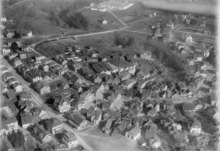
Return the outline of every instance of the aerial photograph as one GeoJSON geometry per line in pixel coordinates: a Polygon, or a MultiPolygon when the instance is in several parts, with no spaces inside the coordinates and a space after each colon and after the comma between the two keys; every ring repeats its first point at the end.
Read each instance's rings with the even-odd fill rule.
{"type": "Polygon", "coordinates": [[[218,16],[217,12],[218,0],[1,0],[1,47],[0,62],[1,80],[0,114],[1,118],[0,125],[0,151],[220,151],[219,133],[220,122],[216,117],[220,117],[217,106],[217,73],[217,39],[218,32],[217,28],[218,16]]]}

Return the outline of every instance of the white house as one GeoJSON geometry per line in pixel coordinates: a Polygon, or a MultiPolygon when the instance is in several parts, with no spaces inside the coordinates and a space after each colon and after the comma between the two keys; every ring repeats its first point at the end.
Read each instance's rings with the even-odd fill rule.
{"type": "Polygon", "coordinates": [[[10,32],[8,33],[7,34],[7,38],[12,38],[14,35],[14,33],[10,32]]]}
{"type": "Polygon", "coordinates": [[[175,129],[178,131],[181,131],[182,130],[182,126],[181,125],[177,123],[173,123],[172,125],[174,128],[175,129]]]}
{"type": "Polygon", "coordinates": [[[137,126],[135,127],[129,131],[127,132],[126,132],[125,136],[133,140],[138,140],[136,139],[140,138],[141,134],[141,131],[139,127],[137,126]]]}
{"type": "Polygon", "coordinates": [[[186,39],[187,44],[188,43],[192,43],[193,41],[192,36],[187,36],[186,39]]]}
{"type": "Polygon", "coordinates": [[[15,83],[14,82],[13,87],[16,93],[23,91],[23,89],[22,85],[18,84],[19,83],[15,83]]]}
{"type": "Polygon", "coordinates": [[[56,120],[55,119],[52,127],[52,134],[55,134],[63,129],[62,125],[63,124],[58,121],[56,120]]]}
{"type": "Polygon", "coordinates": [[[159,148],[161,146],[161,142],[159,138],[154,138],[156,139],[151,139],[150,142],[151,147],[152,145],[152,148],[159,148]]]}
{"type": "Polygon", "coordinates": [[[27,37],[32,37],[33,36],[32,31],[31,31],[27,33],[27,37]]]}
{"type": "Polygon", "coordinates": [[[2,51],[3,56],[4,56],[8,55],[11,51],[9,48],[3,48],[2,51]]]}
{"type": "Polygon", "coordinates": [[[1,17],[1,22],[6,22],[7,20],[7,18],[3,17],[2,19],[1,17]]]}
{"type": "Polygon", "coordinates": [[[190,129],[190,133],[195,134],[193,135],[198,135],[202,132],[202,128],[201,124],[197,119],[192,125],[190,129]]]}

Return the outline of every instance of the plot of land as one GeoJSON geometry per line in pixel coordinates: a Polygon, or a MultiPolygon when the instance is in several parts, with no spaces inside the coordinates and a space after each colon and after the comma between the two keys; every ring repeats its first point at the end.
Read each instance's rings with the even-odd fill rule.
{"type": "Polygon", "coordinates": [[[137,146],[136,142],[128,139],[121,135],[109,136],[102,133],[101,131],[96,128],[91,128],[77,134],[80,139],[82,140],[95,151],[140,151],[140,150],[137,146]]]}
{"type": "Polygon", "coordinates": [[[84,9],[80,11],[84,16],[88,18],[89,22],[94,25],[98,25],[102,27],[102,28],[106,30],[107,29],[113,29],[118,28],[122,25],[121,24],[113,15],[108,12],[93,11],[88,9],[84,9]],[[102,21],[102,19],[107,21],[107,24],[102,24],[100,21],[101,19],[102,21]]]}
{"type": "Polygon", "coordinates": [[[65,51],[66,49],[67,51],[68,47],[58,42],[54,41],[52,42],[44,43],[39,45],[36,47],[36,51],[37,51],[43,55],[49,57],[53,57],[59,54],[63,54],[65,51]]]}
{"type": "Polygon", "coordinates": [[[136,3],[136,4],[129,8],[125,10],[121,11],[122,10],[113,11],[113,13],[117,16],[123,21],[128,24],[142,19],[145,18],[149,17],[149,14],[152,12],[156,12],[150,9],[146,9],[148,8],[143,7],[143,5],[139,3],[136,3]]]}

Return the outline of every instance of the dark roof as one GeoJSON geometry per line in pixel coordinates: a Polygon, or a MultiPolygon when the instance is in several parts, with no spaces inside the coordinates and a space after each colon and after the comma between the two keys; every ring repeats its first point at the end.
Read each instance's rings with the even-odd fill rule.
{"type": "Polygon", "coordinates": [[[181,105],[183,105],[183,110],[188,111],[194,110],[195,108],[195,104],[193,103],[187,103],[185,102],[181,105]]]}
{"type": "Polygon", "coordinates": [[[71,114],[70,113],[69,118],[78,125],[80,125],[84,120],[84,119],[80,113],[76,112],[71,114]]]}
{"type": "Polygon", "coordinates": [[[29,113],[25,113],[25,114],[21,116],[21,121],[22,125],[25,124],[32,123],[32,117],[29,113]]]}
{"type": "Polygon", "coordinates": [[[114,59],[108,59],[108,62],[112,64],[117,67],[119,66],[123,68],[126,68],[131,66],[131,63],[128,62],[122,59],[116,58],[112,58],[114,59]],[[119,64],[120,62],[120,66],[119,64]]]}
{"type": "Polygon", "coordinates": [[[104,101],[102,105],[102,109],[109,109],[110,105],[111,107],[111,102],[109,101],[104,101]]]}

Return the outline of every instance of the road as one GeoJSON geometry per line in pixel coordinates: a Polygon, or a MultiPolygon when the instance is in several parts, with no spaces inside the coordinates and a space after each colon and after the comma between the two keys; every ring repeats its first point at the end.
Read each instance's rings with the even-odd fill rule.
{"type": "Polygon", "coordinates": [[[114,16],[121,24],[126,25],[128,24],[125,23],[118,17],[110,10],[108,12],[114,16]]]}

